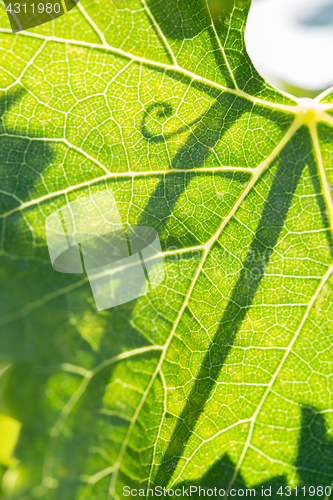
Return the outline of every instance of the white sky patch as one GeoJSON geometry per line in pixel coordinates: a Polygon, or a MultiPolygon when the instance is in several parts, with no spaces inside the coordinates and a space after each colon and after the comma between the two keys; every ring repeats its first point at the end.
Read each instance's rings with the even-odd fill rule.
{"type": "Polygon", "coordinates": [[[296,86],[313,90],[320,89],[333,85],[333,0],[253,0],[246,29],[245,38],[248,52],[259,73],[272,83],[281,80],[296,86]]]}

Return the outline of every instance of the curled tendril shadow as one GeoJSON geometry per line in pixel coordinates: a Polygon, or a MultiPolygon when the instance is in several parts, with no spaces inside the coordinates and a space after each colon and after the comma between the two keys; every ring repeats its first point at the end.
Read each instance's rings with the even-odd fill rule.
{"type": "Polygon", "coordinates": [[[167,134],[156,134],[149,130],[147,126],[147,119],[152,116],[154,110],[158,119],[163,119],[171,117],[173,114],[173,109],[171,104],[165,101],[163,102],[158,101],[149,106],[145,111],[141,124],[141,132],[144,138],[148,141],[156,143],[160,143],[185,132],[188,130],[200,120],[200,117],[196,119],[189,124],[183,126],[174,131],[167,134]]]}

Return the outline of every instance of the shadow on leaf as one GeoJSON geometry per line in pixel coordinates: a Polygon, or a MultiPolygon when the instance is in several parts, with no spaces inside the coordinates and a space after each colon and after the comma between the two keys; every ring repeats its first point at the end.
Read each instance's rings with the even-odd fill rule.
{"type": "MultiPolygon", "coordinates": [[[[321,487],[328,492],[333,480],[333,439],[328,437],[324,416],[315,409],[303,406],[301,410],[301,426],[298,449],[298,454],[295,463],[290,465],[297,467],[298,477],[297,486],[298,490],[297,495],[295,489],[289,487],[286,476],[277,476],[258,484],[248,485],[242,474],[238,472],[228,497],[239,500],[243,498],[266,497],[276,500],[290,496],[293,498],[300,497],[305,499],[325,497],[325,493],[321,495],[321,487]]],[[[227,490],[235,474],[235,465],[226,452],[202,477],[177,483],[170,488],[174,490],[179,489],[183,492],[183,488],[188,490],[192,486],[192,498],[196,500],[212,495],[210,491],[206,496],[202,490],[217,490],[217,498],[223,498],[223,491],[227,490]]],[[[187,494],[183,495],[171,497],[185,499],[187,494]]]]}
{"type": "Polygon", "coordinates": [[[277,168],[257,229],[250,246],[243,266],[222,317],[214,338],[204,358],[182,413],[178,419],[179,423],[172,435],[162,463],[157,473],[155,481],[159,484],[168,484],[168,475],[165,467],[180,456],[180,451],[188,441],[197,422],[198,417],[204,411],[206,402],[210,397],[223,366],[230,352],[232,346],[256,294],[273,250],[283,227],[299,181],[305,166],[303,162],[295,162],[290,159],[296,136],[285,148],[281,154],[280,163],[284,167],[277,168]]]}

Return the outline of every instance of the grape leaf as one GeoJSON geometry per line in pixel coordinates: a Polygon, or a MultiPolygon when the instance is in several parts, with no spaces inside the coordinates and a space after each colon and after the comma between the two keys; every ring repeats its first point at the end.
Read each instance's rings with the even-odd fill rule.
{"type": "Polygon", "coordinates": [[[315,487],[317,496],[327,496],[333,480],[331,351],[332,335],[333,209],[331,191],[333,184],[333,95],[332,88],[313,101],[297,101],[267,85],[248,59],[243,37],[249,5],[248,0],[84,0],[67,14],[38,28],[12,34],[5,10],[1,7],[1,72],[0,121],[1,215],[0,411],[22,424],[12,463],[2,475],[4,499],[105,500],[124,498],[127,489],[204,487],[224,489],[224,496],[242,496],[243,489],[273,489],[271,498],[280,498],[278,488],[304,487],[304,498],[311,498],[310,487],[315,487]],[[97,311],[86,274],[62,274],[51,268],[44,223],[49,215],[66,204],[104,190],[112,191],[124,225],[153,227],[160,235],[166,273],[163,283],[143,297],[110,309],[97,311]]]}

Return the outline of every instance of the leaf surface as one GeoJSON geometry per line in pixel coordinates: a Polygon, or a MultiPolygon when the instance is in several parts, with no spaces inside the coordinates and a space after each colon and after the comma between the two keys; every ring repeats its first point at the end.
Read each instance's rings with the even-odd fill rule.
{"type": "Polygon", "coordinates": [[[329,90],[312,103],[297,102],[266,84],[250,62],[243,42],[249,2],[151,0],[85,0],[65,16],[28,32],[11,33],[3,6],[1,16],[1,64],[0,130],[1,338],[1,411],[22,423],[13,464],[3,475],[4,499],[100,500],[121,499],[124,485],[136,488],[220,487],[227,495],[233,488],[273,488],[272,498],[279,498],[278,488],[332,485],[332,373],[333,213],[331,190],[333,183],[333,93],[329,90]],[[105,190],[113,193],[123,222],[129,226],[141,225],[156,228],[161,241],[166,275],[163,283],[144,297],[98,313],[86,275],[57,273],[51,266],[45,235],[45,219],[62,205],[105,190]]]}

